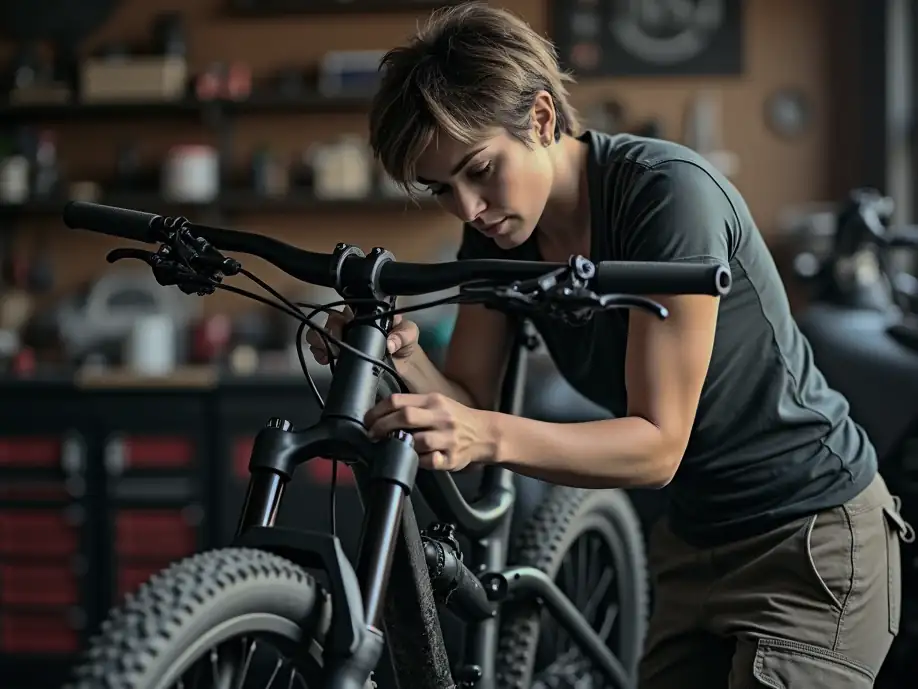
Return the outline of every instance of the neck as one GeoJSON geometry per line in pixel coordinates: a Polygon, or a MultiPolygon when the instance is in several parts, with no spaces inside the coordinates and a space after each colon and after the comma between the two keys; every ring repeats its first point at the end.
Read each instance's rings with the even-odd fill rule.
{"type": "Polygon", "coordinates": [[[549,199],[539,221],[538,230],[550,243],[565,245],[578,242],[585,236],[589,236],[589,200],[587,190],[585,167],[585,159],[588,148],[584,143],[571,136],[565,136],[553,146],[553,183],[549,199]]]}

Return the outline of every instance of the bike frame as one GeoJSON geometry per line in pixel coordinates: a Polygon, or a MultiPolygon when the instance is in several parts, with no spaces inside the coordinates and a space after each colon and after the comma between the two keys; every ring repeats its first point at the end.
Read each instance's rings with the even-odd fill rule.
{"type": "MultiPolygon", "coordinates": [[[[451,671],[456,673],[459,686],[494,689],[500,605],[510,599],[536,601],[545,605],[612,687],[630,687],[628,673],[575,607],[546,574],[532,567],[507,568],[510,523],[515,496],[511,472],[494,466],[484,467],[479,498],[470,504],[465,500],[449,473],[420,471],[410,435],[402,432],[379,442],[370,440],[361,420],[376,402],[380,367],[343,349],[339,357],[320,419],[311,427],[296,431],[286,420],[274,419],[257,435],[250,462],[250,479],[234,545],[275,552],[305,567],[326,571],[333,605],[330,628],[324,642],[324,688],[361,689],[381,658],[385,627],[399,685],[411,689],[449,689],[456,686],[451,671]],[[438,519],[453,524],[473,542],[468,563],[486,591],[491,610],[468,622],[464,665],[449,667],[419,531],[410,496],[416,484],[438,519]],[[298,465],[321,457],[334,458],[351,464],[365,511],[356,566],[352,566],[334,535],[275,527],[274,522],[287,483],[298,465]]],[[[356,322],[346,329],[343,341],[377,361],[385,356],[388,323],[374,305],[355,308],[356,322]]],[[[501,393],[500,411],[519,413],[525,374],[524,333],[520,327],[501,393]]]]}

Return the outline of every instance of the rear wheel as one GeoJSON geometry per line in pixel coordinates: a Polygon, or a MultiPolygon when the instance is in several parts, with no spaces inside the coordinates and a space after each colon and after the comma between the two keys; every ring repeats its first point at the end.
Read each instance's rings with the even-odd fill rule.
{"type": "MultiPolygon", "coordinates": [[[[515,541],[510,561],[516,566],[533,566],[547,573],[600,635],[630,675],[634,677],[643,646],[649,611],[649,591],[644,542],[640,522],[626,494],[619,490],[595,491],[553,486],[515,541]]],[[[547,611],[534,602],[513,602],[501,610],[501,631],[497,662],[497,686],[501,689],[599,689],[605,686],[602,677],[547,611]]]]}
{"type": "Polygon", "coordinates": [[[264,688],[297,689],[320,687],[321,649],[316,641],[330,616],[330,603],[311,575],[298,566],[278,556],[257,550],[232,548],[202,553],[177,563],[155,575],[111,613],[98,636],[94,638],[66,689],[192,689],[196,687],[220,689],[264,688]]]}

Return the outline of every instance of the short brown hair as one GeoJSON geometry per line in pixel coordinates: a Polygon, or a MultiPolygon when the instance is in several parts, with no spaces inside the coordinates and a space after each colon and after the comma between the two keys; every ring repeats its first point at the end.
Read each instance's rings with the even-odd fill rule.
{"type": "Polygon", "coordinates": [[[529,115],[536,96],[542,90],[553,98],[557,124],[555,135],[580,133],[577,113],[569,103],[566,85],[574,79],[560,69],[554,46],[515,14],[478,2],[469,2],[435,12],[407,45],[390,50],[381,61],[381,85],[373,100],[370,115],[370,143],[375,156],[393,179],[408,191],[415,181],[415,167],[418,159],[439,130],[465,143],[473,143],[489,130],[500,126],[528,145],[531,125],[529,115]]]}

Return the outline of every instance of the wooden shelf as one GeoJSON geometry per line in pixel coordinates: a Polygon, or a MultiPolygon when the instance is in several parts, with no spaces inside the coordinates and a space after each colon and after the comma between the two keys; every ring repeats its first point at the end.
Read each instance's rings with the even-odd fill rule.
{"type": "Polygon", "coordinates": [[[196,116],[201,112],[201,104],[195,100],[170,102],[102,103],[22,104],[3,104],[0,108],[0,118],[8,122],[38,119],[78,119],[123,117],[196,116]]]}
{"type": "MultiPolygon", "coordinates": [[[[333,200],[319,199],[306,193],[295,193],[283,198],[265,198],[252,191],[241,189],[224,191],[219,200],[211,204],[182,204],[170,203],[155,193],[113,193],[102,198],[99,203],[151,212],[166,213],[188,213],[213,211],[229,213],[278,213],[316,211],[398,211],[416,209],[433,209],[438,207],[433,199],[420,198],[417,202],[410,199],[377,195],[357,200],[333,200]]],[[[0,219],[25,216],[52,216],[61,214],[67,200],[42,200],[19,205],[0,205],[0,219]]]]}
{"type": "Polygon", "coordinates": [[[226,11],[227,15],[250,18],[303,15],[360,14],[410,12],[429,12],[440,8],[458,4],[462,0],[250,0],[230,0],[226,11]]]}
{"type": "Polygon", "coordinates": [[[221,101],[216,106],[224,109],[229,113],[249,114],[268,113],[321,113],[344,112],[360,112],[369,108],[372,98],[372,93],[348,95],[330,97],[315,93],[309,93],[296,97],[286,97],[282,95],[257,94],[248,99],[237,101],[221,101]]]}
{"type": "Polygon", "coordinates": [[[0,121],[92,119],[167,117],[198,117],[210,110],[236,114],[360,112],[368,108],[373,94],[328,97],[317,93],[306,93],[296,97],[271,94],[255,94],[248,99],[236,101],[221,100],[209,101],[188,100],[164,102],[86,103],[0,105],[0,121]]]}
{"type": "Polygon", "coordinates": [[[292,194],[284,198],[267,199],[247,190],[239,190],[225,193],[216,205],[218,209],[233,213],[291,212],[310,211],[344,211],[351,210],[360,212],[368,210],[391,211],[398,211],[422,208],[427,209],[439,208],[434,199],[421,198],[416,202],[408,198],[377,195],[358,200],[339,200],[319,199],[307,194],[292,194]]]}

